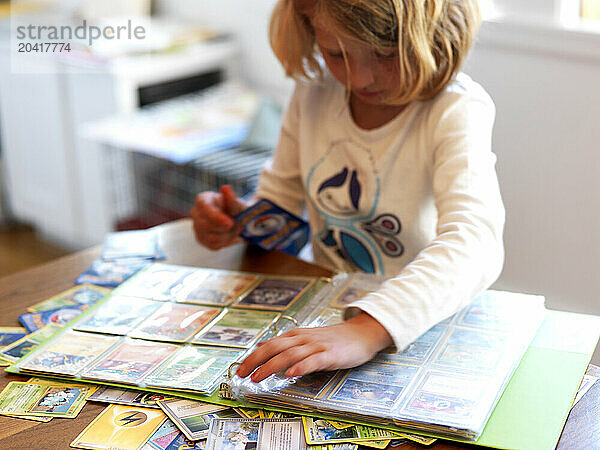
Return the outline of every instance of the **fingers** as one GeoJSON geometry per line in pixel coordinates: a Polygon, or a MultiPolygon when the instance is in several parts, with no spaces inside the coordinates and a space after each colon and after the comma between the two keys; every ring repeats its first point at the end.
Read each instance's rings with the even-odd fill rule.
{"type": "Polygon", "coordinates": [[[292,365],[285,373],[285,377],[294,377],[306,375],[317,371],[326,370],[332,370],[331,362],[328,358],[327,352],[317,352],[309,355],[305,358],[292,365]]]}
{"type": "Polygon", "coordinates": [[[206,192],[198,195],[196,199],[192,217],[196,216],[199,220],[201,218],[205,220],[207,224],[211,225],[215,230],[219,229],[224,231],[228,231],[234,226],[235,222],[228,214],[224,207],[224,201],[220,193],[206,192]]]}
{"type": "MultiPolygon", "coordinates": [[[[237,242],[238,231],[234,219],[227,213],[223,194],[214,192],[204,192],[199,194],[196,198],[194,207],[190,211],[190,215],[193,220],[193,226],[196,240],[210,249],[215,250],[225,247],[237,242]]],[[[235,194],[231,193],[229,195],[235,199],[235,194]]],[[[231,198],[227,201],[232,202],[231,198]]]]}
{"type": "Polygon", "coordinates": [[[255,370],[259,366],[264,363],[277,354],[282,352],[295,345],[299,345],[299,341],[295,338],[283,335],[264,343],[264,344],[259,347],[243,361],[236,371],[237,375],[243,378],[247,376],[255,370]]]}
{"type": "Polygon", "coordinates": [[[320,353],[322,351],[318,346],[311,344],[306,344],[304,345],[292,347],[278,354],[259,367],[251,376],[252,381],[259,382],[271,375],[277,373],[306,359],[320,353]]]}
{"type": "Polygon", "coordinates": [[[220,191],[222,195],[224,204],[224,211],[232,217],[237,215],[242,212],[245,206],[237,197],[233,189],[230,185],[225,185],[221,187],[220,191]]]}

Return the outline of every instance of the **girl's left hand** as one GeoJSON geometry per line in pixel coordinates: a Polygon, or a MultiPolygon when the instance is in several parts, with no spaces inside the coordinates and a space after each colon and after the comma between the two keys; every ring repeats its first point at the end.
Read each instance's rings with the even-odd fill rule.
{"type": "Polygon", "coordinates": [[[252,373],[251,379],[255,382],[260,382],[272,374],[287,369],[284,376],[289,377],[299,376],[322,370],[331,370],[355,367],[370,360],[379,351],[393,344],[392,339],[383,326],[368,314],[363,312],[358,315],[340,324],[330,326],[314,328],[298,328],[285,333],[261,344],[253,353],[249,355],[237,369],[237,375],[243,378],[252,373]]]}

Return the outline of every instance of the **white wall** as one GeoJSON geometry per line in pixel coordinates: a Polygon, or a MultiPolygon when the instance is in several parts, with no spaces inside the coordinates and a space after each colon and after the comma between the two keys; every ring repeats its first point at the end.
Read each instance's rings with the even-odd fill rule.
{"type": "Polygon", "coordinates": [[[271,11],[276,0],[219,0],[157,0],[158,13],[163,13],[202,25],[233,33],[236,37],[242,50],[242,65],[243,75],[251,85],[259,88],[270,95],[281,104],[285,103],[293,87],[293,83],[285,78],[282,68],[270,49],[268,41],[268,25],[271,11]]]}
{"type": "Polygon", "coordinates": [[[467,67],[471,75],[483,84],[494,98],[497,108],[497,117],[494,135],[494,149],[498,156],[498,171],[507,212],[505,240],[506,248],[506,265],[498,284],[501,288],[545,294],[550,308],[600,314],[600,303],[597,299],[597,262],[600,258],[600,210],[599,206],[600,180],[600,128],[597,121],[600,116],[600,53],[599,36],[590,36],[587,44],[581,34],[488,23],[481,30],[479,41],[471,55],[467,67]]]}

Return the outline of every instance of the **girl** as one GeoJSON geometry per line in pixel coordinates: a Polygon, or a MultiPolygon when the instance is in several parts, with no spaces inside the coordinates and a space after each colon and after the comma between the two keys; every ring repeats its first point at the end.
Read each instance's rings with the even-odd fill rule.
{"type": "MultiPolygon", "coordinates": [[[[459,71],[480,22],[476,0],[279,0],[271,20],[271,45],[287,74],[298,81],[283,121],[279,144],[271,161],[263,171],[257,194],[299,215],[307,207],[315,263],[337,270],[376,273],[392,277],[377,291],[355,301],[345,310],[345,322],[335,326],[292,330],[261,345],[238,367],[237,374],[257,382],[282,369],[290,377],[317,371],[352,367],[370,360],[375,353],[392,345],[401,351],[431,326],[458,311],[496,279],[503,264],[502,232],[505,219],[490,146],[495,109],[491,100],[481,87],[459,71]]],[[[199,193],[192,214],[197,241],[215,250],[235,242],[238,231],[231,217],[246,208],[226,185],[219,193],[199,193]]]]}

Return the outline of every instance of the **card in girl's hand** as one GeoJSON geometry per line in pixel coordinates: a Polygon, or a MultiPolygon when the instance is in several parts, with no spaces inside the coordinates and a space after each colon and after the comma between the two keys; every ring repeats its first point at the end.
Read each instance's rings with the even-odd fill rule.
{"type": "Polygon", "coordinates": [[[309,228],[307,223],[301,218],[265,199],[262,199],[235,217],[236,222],[242,227],[240,236],[249,242],[267,250],[278,250],[296,256],[307,242],[309,235],[309,228]]]}

